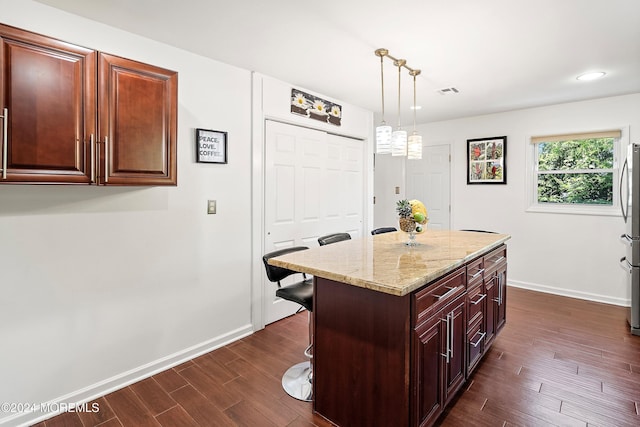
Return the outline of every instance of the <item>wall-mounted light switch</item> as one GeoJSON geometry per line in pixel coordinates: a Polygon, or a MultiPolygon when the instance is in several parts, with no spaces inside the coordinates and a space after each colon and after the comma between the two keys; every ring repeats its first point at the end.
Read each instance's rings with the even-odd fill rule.
{"type": "Polygon", "coordinates": [[[216,204],[216,200],[208,200],[207,207],[207,213],[210,214],[216,214],[216,208],[217,208],[216,204]]]}
{"type": "Polygon", "coordinates": [[[400,194],[400,188],[401,187],[397,186],[395,188],[395,194],[400,194]]]}

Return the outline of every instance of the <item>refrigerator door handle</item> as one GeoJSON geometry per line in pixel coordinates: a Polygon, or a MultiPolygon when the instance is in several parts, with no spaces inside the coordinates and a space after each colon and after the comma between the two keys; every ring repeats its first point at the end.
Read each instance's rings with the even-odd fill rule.
{"type": "Polygon", "coordinates": [[[621,213],[626,224],[628,215],[628,209],[629,196],[628,191],[629,185],[628,187],[629,182],[628,165],[628,157],[624,162],[621,173],[619,189],[620,201],[621,213]],[[626,184],[627,192],[627,199],[623,201],[623,184],[626,184]],[[624,180],[626,174],[626,182],[624,180]],[[625,171],[627,172],[625,175],[625,171]]]}
{"type": "Polygon", "coordinates": [[[626,234],[622,234],[619,239],[622,243],[626,245],[633,246],[633,240],[626,234]]]}
{"type": "Polygon", "coordinates": [[[632,267],[629,262],[628,260],[627,262],[626,255],[624,258],[623,256],[620,260],[619,266],[629,274],[633,273],[632,272],[632,267]]]}

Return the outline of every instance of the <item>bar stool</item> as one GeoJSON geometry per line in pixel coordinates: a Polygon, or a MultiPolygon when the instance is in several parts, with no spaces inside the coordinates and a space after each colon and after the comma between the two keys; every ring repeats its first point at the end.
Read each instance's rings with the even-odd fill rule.
{"type": "Polygon", "coordinates": [[[329,244],[335,243],[341,241],[348,240],[352,239],[349,233],[334,233],[332,234],[326,235],[319,238],[318,237],[318,242],[320,246],[323,246],[329,244]]]}
{"type": "Polygon", "coordinates": [[[307,279],[305,274],[288,269],[268,264],[268,261],[272,258],[290,253],[308,249],[308,247],[300,246],[277,250],[263,255],[263,261],[268,279],[272,282],[277,283],[278,287],[275,295],[281,298],[300,304],[301,306],[298,312],[304,308],[308,311],[309,333],[309,344],[304,353],[310,360],[296,364],[288,369],[282,377],[282,385],[284,390],[291,396],[299,400],[306,401],[312,401],[312,355],[311,351],[312,345],[312,321],[311,314],[313,306],[313,284],[312,279],[307,279]],[[282,286],[280,282],[287,277],[295,274],[302,274],[302,280],[290,285],[282,286]]]}
{"type": "Polygon", "coordinates": [[[371,231],[371,235],[384,234],[382,233],[394,232],[398,230],[394,227],[380,227],[382,228],[377,228],[371,231]]]}

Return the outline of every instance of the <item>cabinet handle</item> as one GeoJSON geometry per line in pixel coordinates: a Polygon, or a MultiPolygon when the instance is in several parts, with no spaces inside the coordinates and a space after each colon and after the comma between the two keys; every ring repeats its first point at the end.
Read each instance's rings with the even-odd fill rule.
{"type": "Polygon", "coordinates": [[[450,294],[454,293],[457,289],[457,287],[444,287],[449,290],[445,293],[441,295],[433,295],[435,296],[437,300],[439,300],[447,298],[450,294]]]}
{"type": "Polygon", "coordinates": [[[470,343],[474,348],[478,347],[478,346],[483,340],[486,335],[486,332],[482,332],[478,331],[479,334],[480,332],[480,336],[476,342],[474,344],[471,340],[470,343]]]}
{"type": "Polygon", "coordinates": [[[8,121],[9,115],[8,108],[3,108],[3,116],[0,116],[3,120],[3,125],[2,148],[2,179],[7,179],[7,164],[8,142],[8,121]]]}
{"type": "Polygon", "coordinates": [[[485,269],[483,268],[479,270],[477,270],[479,271],[475,274],[471,276],[471,279],[474,279],[485,271],[485,269]]]}
{"type": "Polygon", "coordinates": [[[503,256],[502,256],[500,257],[494,261],[494,264],[496,264],[500,262],[506,258],[503,256]]]}
{"type": "Polygon", "coordinates": [[[450,342],[450,359],[453,359],[454,355],[454,313],[453,311],[449,314],[450,318],[449,326],[450,328],[449,336],[450,342]]]}
{"type": "Polygon", "coordinates": [[[476,305],[480,303],[486,296],[486,294],[480,294],[480,298],[479,298],[475,301],[471,301],[471,304],[476,305]]]}
{"type": "Polygon", "coordinates": [[[104,158],[105,160],[105,164],[104,168],[105,170],[104,183],[108,183],[109,172],[108,168],[109,158],[110,160],[109,151],[109,141],[107,136],[105,136],[105,154],[104,158]]]}
{"type": "Polygon", "coordinates": [[[93,133],[90,136],[90,147],[91,167],[90,178],[91,184],[95,182],[95,151],[95,137],[93,133]]]}
{"type": "Polygon", "coordinates": [[[442,356],[446,359],[446,363],[449,364],[450,360],[450,345],[449,330],[450,332],[449,319],[450,319],[449,314],[447,314],[446,319],[441,319],[442,321],[446,323],[446,346],[445,353],[440,355],[442,356]]]}

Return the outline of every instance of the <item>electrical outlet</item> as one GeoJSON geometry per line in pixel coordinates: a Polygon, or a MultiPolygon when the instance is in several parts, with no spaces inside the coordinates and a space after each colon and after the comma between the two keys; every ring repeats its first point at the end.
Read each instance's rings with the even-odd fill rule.
{"type": "Polygon", "coordinates": [[[210,214],[216,214],[217,205],[216,200],[208,200],[207,207],[207,213],[210,214]]]}

